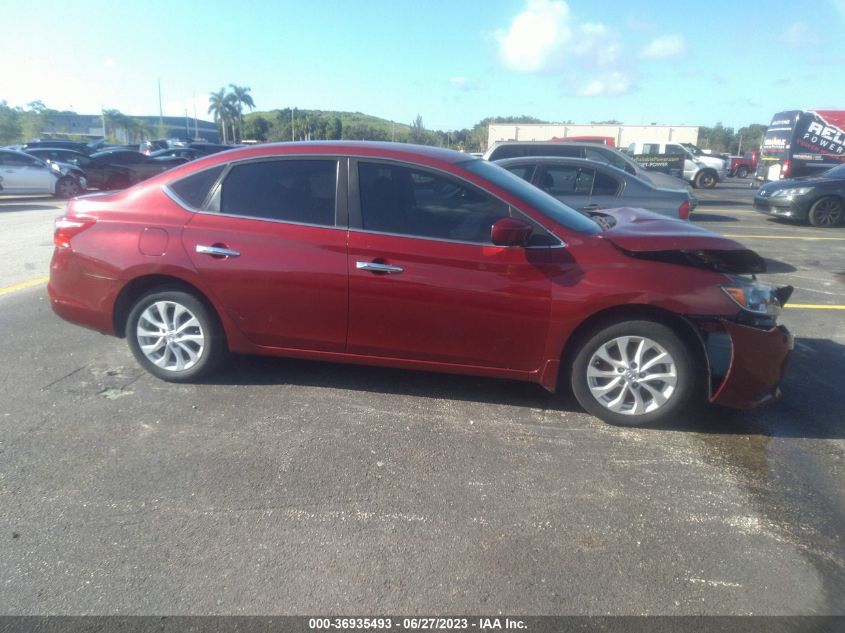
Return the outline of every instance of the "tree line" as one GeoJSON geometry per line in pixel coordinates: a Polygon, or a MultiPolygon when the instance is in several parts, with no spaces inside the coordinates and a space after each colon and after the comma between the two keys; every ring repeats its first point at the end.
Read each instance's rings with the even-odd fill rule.
{"type": "MultiPolygon", "coordinates": [[[[209,95],[209,112],[218,126],[221,140],[225,143],[249,140],[260,142],[302,140],[369,140],[405,142],[446,147],[469,152],[482,152],[487,148],[488,126],[492,124],[547,124],[551,122],[528,116],[498,116],[484,118],[470,128],[444,131],[426,129],[421,114],[408,124],[398,123],[359,113],[288,108],[262,112],[244,112],[255,108],[250,88],[230,84],[209,95]]],[[[0,146],[38,138],[49,127],[51,115],[75,113],[61,112],[48,108],[40,101],[31,102],[24,108],[12,108],[4,101],[0,101],[0,146]]],[[[754,123],[736,130],[718,123],[714,127],[700,126],[698,144],[701,148],[734,154],[759,147],[767,126],[754,123]]],[[[163,129],[154,129],[148,119],[128,116],[115,109],[105,109],[102,114],[108,140],[123,139],[132,143],[165,135],[163,129]]],[[[594,121],[593,124],[618,124],[618,121],[594,121]]]]}

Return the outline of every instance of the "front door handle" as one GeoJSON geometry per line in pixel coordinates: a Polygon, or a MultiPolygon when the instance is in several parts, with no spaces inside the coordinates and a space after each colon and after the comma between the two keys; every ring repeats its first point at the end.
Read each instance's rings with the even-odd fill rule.
{"type": "Polygon", "coordinates": [[[226,248],[221,245],[213,245],[209,246],[203,245],[196,245],[196,252],[200,254],[206,254],[215,257],[236,257],[240,256],[240,252],[226,248]]]}
{"type": "Polygon", "coordinates": [[[401,267],[375,262],[366,262],[358,261],[356,264],[356,269],[360,270],[369,271],[375,273],[398,274],[403,272],[405,270],[401,267]]]}

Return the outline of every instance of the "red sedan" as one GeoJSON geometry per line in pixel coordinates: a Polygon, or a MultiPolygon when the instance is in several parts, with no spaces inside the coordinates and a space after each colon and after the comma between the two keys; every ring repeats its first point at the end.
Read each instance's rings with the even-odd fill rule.
{"type": "Polygon", "coordinates": [[[56,223],[49,292],[54,312],[70,321],[127,339],[139,363],[164,381],[194,381],[221,367],[228,352],[263,354],[480,375],[537,382],[550,391],[567,382],[586,411],[614,424],[639,425],[669,421],[696,400],[746,408],[774,400],[793,338],[774,321],[791,288],[775,289],[752,278],[766,266],[757,253],[705,229],[638,209],[605,210],[597,219],[581,214],[494,164],[453,151],[399,144],[328,142],[254,146],[220,153],[173,169],[125,191],[73,199],[56,223]]]}

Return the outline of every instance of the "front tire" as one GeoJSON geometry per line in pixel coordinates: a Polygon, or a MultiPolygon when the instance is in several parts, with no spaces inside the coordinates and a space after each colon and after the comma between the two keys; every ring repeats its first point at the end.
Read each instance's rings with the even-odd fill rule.
{"type": "Polygon", "coordinates": [[[610,424],[625,426],[645,426],[661,424],[671,421],[688,408],[696,391],[698,383],[694,357],[686,343],[668,326],[653,321],[635,320],[616,322],[595,331],[579,348],[572,367],[571,384],[574,395],[586,411],[610,424]]]}
{"type": "Polygon", "coordinates": [[[130,349],[141,366],[156,377],[169,382],[193,382],[216,371],[225,357],[227,349],[224,333],[214,312],[194,295],[178,290],[159,289],[143,296],[135,303],[127,319],[126,335],[130,349]]]}
{"type": "Polygon", "coordinates": [[[700,188],[714,188],[719,180],[716,173],[711,170],[703,170],[696,175],[694,182],[695,187],[700,188]]]}
{"type": "Polygon", "coordinates": [[[815,227],[824,228],[834,227],[842,224],[845,219],[845,203],[839,198],[832,196],[825,196],[813,203],[808,213],[808,220],[811,225],[815,227]]]}
{"type": "Polygon", "coordinates": [[[746,166],[742,166],[738,168],[736,175],[739,178],[743,179],[747,177],[749,173],[749,169],[746,166]]]}

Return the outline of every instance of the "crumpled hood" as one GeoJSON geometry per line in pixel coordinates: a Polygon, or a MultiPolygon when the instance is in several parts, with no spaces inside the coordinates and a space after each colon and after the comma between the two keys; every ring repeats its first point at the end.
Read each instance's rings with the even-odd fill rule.
{"type": "Polygon", "coordinates": [[[765,261],[756,253],[738,242],[691,223],[673,219],[646,210],[626,207],[601,211],[615,219],[615,225],[599,234],[601,238],[606,239],[627,255],[632,257],[708,269],[729,274],[760,273],[766,270],[765,261]]]}

